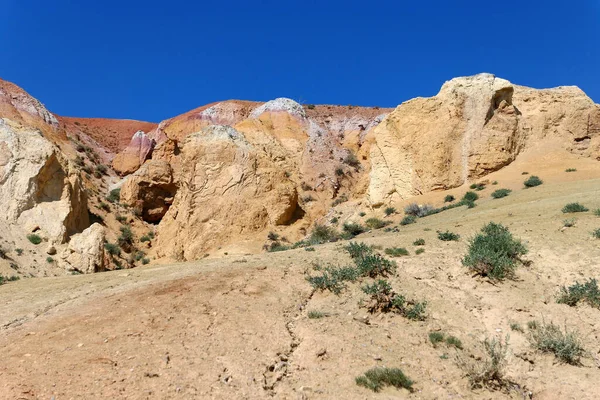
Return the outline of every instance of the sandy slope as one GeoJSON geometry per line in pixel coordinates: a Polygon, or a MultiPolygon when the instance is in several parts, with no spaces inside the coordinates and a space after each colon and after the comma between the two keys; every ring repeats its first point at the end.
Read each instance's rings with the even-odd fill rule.
{"type": "MultiPolygon", "coordinates": [[[[592,238],[590,232],[600,226],[600,219],[590,212],[578,214],[576,226],[562,231],[562,205],[577,200],[592,209],[600,207],[600,181],[594,161],[558,156],[543,149],[488,177],[500,183],[484,190],[476,208],[452,210],[418,220],[417,224],[401,227],[399,233],[372,232],[356,238],[371,245],[407,247],[412,255],[397,259],[398,273],[389,280],[397,291],[428,303],[428,319],[417,323],[395,315],[370,315],[358,305],[365,296],[357,283],[339,296],[312,291],[304,278],[312,263],[343,265],[351,262],[339,243],[317,246],[313,253],[302,249],[276,253],[231,257],[174,265],[157,265],[131,270],[80,276],[23,280],[0,287],[0,399],[85,399],[108,398],[148,399],[235,398],[329,399],[450,398],[522,398],[520,394],[470,390],[466,379],[454,360],[456,351],[445,347],[433,348],[426,337],[434,329],[458,336],[464,344],[463,356],[480,355],[478,343],[486,337],[510,334],[509,378],[539,399],[598,399],[600,310],[584,305],[573,308],[554,302],[560,286],[591,277],[600,278],[600,241],[592,238]],[[466,240],[488,221],[502,222],[528,244],[531,266],[518,269],[518,279],[495,285],[470,275],[459,262],[466,250],[466,240]],[[578,331],[589,354],[580,367],[559,364],[553,356],[533,351],[523,334],[509,330],[513,321],[525,326],[530,319],[552,321],[578,331]],[[354,378],[375,365],[399,367],[415,382],[415,393],[388,388],[378,395],[355,385],[354,378]],[[547,182],[538,188],[523,190],[521,171],[537,172],[547,182]],[[461,234],[460,242],[440,242],[435,231],[448,229],[461,234]],[[489,192],[502,186],[516,189],[507,199],[491,200],[489,192]],[[422,237],[426,242],[424,255],[414,255],[413,240],[422,237]],[[308,310],[326,311],[328,318],[308,319],[308,310]],[[563,172],[567,164],[579,170],[573,173],[563,172]]],[[[446,193],[424,196],[423,201],[438,201],[446,193]]]]}

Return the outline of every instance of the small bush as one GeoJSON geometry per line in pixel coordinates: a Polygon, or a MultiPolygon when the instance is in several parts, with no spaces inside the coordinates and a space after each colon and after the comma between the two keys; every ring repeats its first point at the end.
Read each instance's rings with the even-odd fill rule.
{"type": "Polygon", "coordinates": [[[370,254],[364,256],[360,258],[355,259],[356,268],[361,276],[368,276],[372,278],[380,276],[387,276],[393,274],[396,270],[397,266],[394,262],[387,259],[378,254],[370,254]]]}
{"type": "Polygon", "coordinates": [[[344,223],[342,228],[344,232],[348,234],[351,237],[353,237],[360,234],[365,232],[365,228],[361,225],[356,223],[349,222],[345,222],[347,223],[344,223]]]}
{"type": "Polygon", "coordinates": [[[592,236],[597,239],[600,239],[600,228],[597,228],[599,229],[596,229],[592,232],[592,236]]]}
{"type": "Polygon", "coordinates": [[[444,339],[444,334],[440,332],[430,332],[429,335],[429,339],[433,346],[436,347],[438,344],[443,343],[444,339]]]}
{"type": "Polygon", "coordinates": [[[462,341],[454,336],[448,336],[445,341],[447,345],[452,346],[458,349],[462,350],[463,348],[462,341]]]}
{"type": "Polygon", "coordinates": [[[49,263],[53,263],[54,261],[55,260],[51,257],[49,255],[46,259],[46,262],[49,263]]]}
{"type": "Polygon", "coordinates": [[[121,250],[119,246],[117,244],[113,244],[108,242],[106,242],[104,246],[107,252],[112,256],[118,256],[121,254],[121,250]]]}
{"type": "Polygon", "coordinates": [[[514,238],[508,229],[502,225],[491,222],[482,228],[480,233],[470,240],[468,253],[461,262],[479,275],[499,280],[509,277],[513,277],[518,262],[522,262],[520,256],[526,254],[527,250],[520,240],[514,238]]]}
{"type": "Polygon", "coordinates": [[[518,331],[516,332],[524,333],[524,329],[522,328],[520,324],[516,323],[511,323],[510,325],[510,329],[513,331],[518,331]]]}
{"type": "Polygon", "coordinates": [[[335,267],[327,267],[322,269],[320,275],[313,276],[309,276],[306,278],[309,283],[314,289],[323,291],[328,290],[335,294],[340,294],[342,290],[346,287],[345,282],[348,281],[354,281],[359,277],[359,273],[355,268],[349,267],[333,268],[335,267]]]}
{"type": "Polygon", "coordinates": [[[407,215],[400,221],[400,225],[405,225],[412,224],[416,222],[417,217],[413,215],[407,215]]]}
{"type": "Polygon", "coordinates": [[[356,168],[360,166],[360,163],[358,159],[354,153],[350,152],[349,153],[344,159],[344,163],[352,167],[356,168]]]}
{"type": "Polygon", "coordinates": [[[316,224],[314,227],[308,240],[309,243],[313,245],[326,243],[332,241],[337,240],[338,234],[333,228],[323,225],[316,224]]]}
{"type": "Polygon", "coordinates": [[[120,193],[121,189],[119,188],[117,188],[110,191],[108,197],[107,195],[107,200],[112,203],[119,202],[120,200],[120,193]]]}
{"type": "Polygon", "coordinates": [[[107,203],[101,202],[100,201],[99,208],[100,208],[105,211],[108,212],[110,212],[110,207],[107,203]]]}
{"type": "Polygon", "coordinates": [[[563,226],[566,227],[574,227],[576,223],[576,219],[574,218],[570,218],[572,219],[567,219],[563,220],[563,226]]]}
{"type": "Polygon", "coordinates": [[[315,105],[313,104],[307,104],[306,107],[307,109],[311,110],[315,109],[315,105]]]}
{"type": "Polygon", "coordinates": [[[384,211],[385,215],[388,216],[389,216],[396,213],[396,209],[393,207],[386,207],[384,211]]]}
{"type": "Polygon", "coordinates": [[[413,383],[399,368],[381,368],[377,367],[369,370],[363,375],[356,378],[355,380],[357,385],[367,388],[375,392],[379,392],[384,386],[392,386],[399,389],[404,388],[412,392],[413,391],[412,387],[413,383]]]}
{"type": "Polygon", "coordinates": [[[20,256],[23,254],[23,249],[21,248],[16,248],[15,251],[19,257],[20,256]]]}
{"type": "Polygon", "coordinates": [[[363,217],[367,214],[364,212],[359,212],[359,214],[357,214],[361,217],[363,217]]]}
{"type": "Polygon", "coordinates": [[[407,249],[398,247],[394,247],[390,248],[386,248],[385,251],[386,254],[393,257],[405,256],[409,255],[409,253],[407,249]]]}
{"type": "Polygon", "coordinates": [[[523,170],[522,175],[527,175],[530,173],[526,171],[524,171],[523,170]]]}
{"type": "Polygon", "coordinates": [[[134,255],[134,259],[135,261],[139,261],[143,259],[144,258],[146,254],[142,251],[138,251],[140,250],[136,251],[134,255]]]}
{"type": "Polygon", "coordinates": [[[277,241],[272,243],[267,247],[268,252],[274,252],[285,251],[291,249],[291,247],[287,245],[285,245],[277,241]]]}
{"type": "Polygon", "coordinates": [[[315,201],[315,199],[311,194],[307,194],[309,195],[302,196],[302,202],[306,204],[307,203],[309,203],[315,201]]]}
{"type": "Polygon", "coordinates": [[[595,216],[599,216],[600,218],[600,208],[596,209],[593,211],[593,213],[595,216]]]}
{"type": "Polygon", "coordinates": [[[0,285],[2,285],[8,282],[15,281],[19,280],[21,278],[18,276],[4,277],[4,276],[0,274],[0,285]]]}
{"type": "Polygon", "coordinates": [[[498,189],[491,194],[492,198],[497,199],[505,197],[509,195],[512,191],[513,190],[507,189],[498,189]]]}
{"type": "Polygon", "coordinates": [[[107,173],[107,168],[106,166],[102,164],[98,164],[96,168],[96,172],[97,172],[102,175],[106,175],[107,173]]]}
{"type": "Polygon", "coordinates": [[[351,258],[356,260],[361,259],[368,255],[371,255],[373,252],[372,248],[364,243],[360,242],[351,242],[346,246],[344,246],[344,250],[348,252],[351,258]]]}
{"type": "Polygon", "coordinates": [[[486,339],[483,344],[485,355],[483,358],[472,361],[467,361],[458,356],[457,360],[459,365],[465,372],[473,389],[478,388],[486,387],[493,390],[507,387],[507,382],[504,377],[505,369],[507,365],[508,351],[508,335],[504,342],[500,339],[486,339]]]}
{"type": "Polygon", "coordinates": [[[271,231],[271,232],[268,233],[267,238],[270,240],[275,241],[279,240],[280,237],[279,234],[276,233],[271,231]]]}
{"type": "Polygon", "coordinates": [[[329,222],[332,224],[337,224],[339,222],[339,218],[338,217],[335,217],[331,218],[329,222]]]}
{"type": "Polygon", "coordinates": [[[471,185],[470,184],[470,189],[474,189],[475,190],[480,191],[484,189],[485,189],[486,185],[483,183],[475,183],[471,185]]]}
{"type": "Polygon", "coordinates": [[[31,234],[27,235],[27,238],[32,244],[37,245],[41,243],[42,242],[42,238],[39,235],[35,234],[31,234]]]}
{"type": "Polygon", "coordinates": [[[315,250],[315,248],[313,247],[305,247],[305,249],[304,247],[305,251],[310,252],[314,252],[315,250]]]}
{"type": "Polygon", "coordinates": [[[479,199],[479,198],[478,194],[474,192],[469,191],[465,193],[462,200],[466,202],[473,202],[479,199]]]}
{"type": "Polygon", "coordinates": [[[126,244],[130,244],[129,245],[133,243],[133,234],[130,227],[128,226],[121,226],[120,228],[121,234],[118,239],[118,243],[122,246],[126,244]]]}
{"type": "Polygon", "coordinates": [[[342,194],[332,202],[332,207],[334,207],[338,205],[348,201],[348,198],[346,194],[342,194]]]}
{"type": "Polygon", "coordinates": [[[574,168],[568,168],[564,171],[567,172],[575,172],[578,170],[574,168]]]}
{"type": "Polygon", "coordinates": [[[538,186],[544,183],[543,182],[538,176],[532,175],[526,180],[524,182],[525,187],[529,188],[538,186]]]}
{"type": "Polygon", "coordinates": [[[115,217],[118,222],[122,223],[122,224],[126,222],[127,218],[128,217],[119,214],[117,215],[115,216],[117,217],[115,217]]]}
{"type": "Polygon", "coordinates": [[[425,249],[423,248],[418,248],[415,252],[416,255],[419,255],[425,252],[425,249]]]}
{"type": "Polygon", "coordinates": [[[149,231],[147,234],[147,235],[150,239],[154,239],[155,237],[155,235],[153,231],[149,231]]]}
{"type": "Polygon", "coordinates": [[[425,240],[421,238],[418,239],[413,242],[414,247],[415,246],[421,246],[425,245],[425,240]]]}
{"type": "Polygon", "coordinates": [[[460,239],[460,235],[456,234],[447,230],[444,232],[438,232],[438,238],[443,241],[457,241],[460,239]]]}
{"type": "Polygon", "coordinates": [[[370,285],[366,285],[362,287],[363,292],[371,296],[371,301],[367,307],[370,313],[381,312],[388,312],[392,311],[398,313],[411,320],[423,320],[425,317],[424,313],[426,306],[426,302],[421,302],[407,301],[405,297],[394,292],[390,284],[386,280],[379,279],[370,285]]]}
{"type": "Polygon", "coordinates": [[[589,209],[579,203],[575,202],[576,203],[570,203],[564,206],[561,211],[564,213],[568,213],[585,212],[589,211],[589,209]]]}
{"type": "Polygon", "coordinates": [[[322,312],[313,310],[312,310],[308,312],[308,318],[311,319],[319,319],[327,316],[326,315],[326,314],[322,312]]]}
{"type": "Polygon", "coordinates": [[[404,210],[406,215],[418,217],[423,217],[431,214],[431,212],[435,209],[430,205],[419,205],[415,203],[410,203],[412,204],[407,205],[404,210]]]}
{"type": "Polygon", "coordinates": [[[498,183],[498,181],[494,181],[493,180],[492,185],[497,185],[498,183]]]}
{"type": "Polygon", "coordinates": [[[150,259],[148,258],[143,258],[142,260],[142,264],[145,265],[149,264],[150,263],[150,259]]]}
{"type": "Polygon", "coordinates": [[[600,308],[600,290],[598,287],[596,279],[590,279],[590,280],[581,284],[577,282],[573,285],[569,287],[563,287],[557,299],[558,303],[566,304],[570,306],[575,306],[582,301],[588,303],[591,307],[600,308]]]}
{"type": "Polygon", "coordinates": [[[151,240],[148,235],[144,235],[140,237],[140,242],[149,242],[151,240]]]}
{"type": "Polygon", "coordinates": [[[558,326],[551,323],[547,324],[543,322],[539,323],[530,324],[529,340],[533,347],[543,352],[551,352],[561,361],[573,365],[580,365],[580,358],[586,353],[576,332],[570,332],[565,328],[565,333],[558,326]]]}
{"type": "Polygon", "coordinates": [[[389,221],[384,221],[380,219],[376,218],[373,217],[366,220],[365,223],[369,228],[376,229],[380,229],[392,223],[389,221]]]}
{"type": "Polygon", "coordinates": [[[337,167],[335,170],[335,174],[336,176],[340,176],[340,177],[345,175],[344,169],[341,167],[337,167]]]}
{"type": "Polygon", "coordinates": [[[455,196],[451,195],[446,195],[444,199],[444,202],[451,202],[455,201],[455,196]]]}

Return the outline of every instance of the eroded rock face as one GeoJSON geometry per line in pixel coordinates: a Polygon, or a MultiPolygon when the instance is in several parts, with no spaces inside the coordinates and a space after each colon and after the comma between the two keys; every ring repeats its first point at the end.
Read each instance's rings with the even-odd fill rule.
{"type": "Polygon", "coordinates": [[[594,157],[598,150],[599,107],[577,88],[560,88],[545,90],[536,90],[515,86],[490,74],[481,74],[472,77],[456,78],[445,83],[438,94],[431,98],[417,98],[401,104],[367,135],[371,165],[368,195],[371,204],[379,205],[431,191],[457,187],[510,164],[528,144],[552,136],[564,143],[565,148],[594,157]]]}
{"type": "Polygon", "coordinates": [[[291,221],[298,206],[295,187],[277,166],[247,141],[243,134],[230,127],[222,126],[211,126],[188,136],[182,144],[181,169],[178,174],[178,188],[173,204],[160,223],[157,247],[159,254],[182,260],[194,259],[202,256],[206,249],[228,241],[232,237],[263,230],[268,224],[285,224],[291,221]]]}
{"type": "Polygon", "coordinates": [[[151,155],[156,142],[142,131],[138,131],[133,136],[129,145],[120,153],[116,155],[112,162],[113,169],[122,176],[130,174],[136,171],[151,155]]]}
{"type": "Polygon", "coordinates": [[[97,223],[95,223],[82,232],[72,236],[70,241],[67,247],[60,256],[60,261],[65,269],[70,272],[75,271],[83,273],[91,273],[103,271],[105,269],[104,260],[104,244],[106,232],[104,227],[97,223]]]}
{"type": "Polygon", "coordinates": [[[24,127],[5,119],[0,119],[0,203],[5,211],[2,216],[7,223],[15,224],[29,232],[40,229],[54,243],[64,243],[70,235],[80,232],[89,225],[86,194],[77,175],[69,176],[67,164],[56,147],[41,135],[39,131],[24,127]]]}
{"type": "Polygon", "coordinates": [[[146,222],[159,223],[171,205],[176,191],[171,165],[167,161],[161,160],[153,160],[146,163],[138,170],[133,174],[128,177],[121,187],[121,202],[134,208],[134,212],[142,217],[146,222]]]}

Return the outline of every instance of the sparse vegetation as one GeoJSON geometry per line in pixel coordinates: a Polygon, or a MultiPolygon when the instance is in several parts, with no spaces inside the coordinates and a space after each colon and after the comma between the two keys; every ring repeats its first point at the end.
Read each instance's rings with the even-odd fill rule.
{"type": "Polygon", "coordinates": [[[118,256],[121,254],[121,250],[119,246],[117,244],[113,244],[108,242],[106,242],[104,246],[106,251],[112,256],[118,256]]]}
{"type": "Polygon", "coordinates": [[[463,258],[462,263],[475,273],[496,280],[501,280],[505,278],[512,278],[518,262],[522,263],[521,256],[527,253],[527,249],[518,239],[514,239],[508,228],[500,224],[490,222],[482,228],[480,233],[470,240],[468,254],[463,258]]]}
{"type": "Polygon", "coordinates": [[[416,222],[417,217],[413,215],[407,215],[400,221],[400,225],[406,225],[411,224],[416,222]]]}
{"type": "Polygon", "coordinates": [[[433,346],[436,347],[440,344],[445,342],[449,346],[451,346],[461,350],[463,349],[462,341],[454,336],[447,336],[442,332],[429,332],[429,339],[433,346]]]}
{"type": "Polygon", "coordinates": [[[470,191],[469,191],[465,193],[462,199],[463,201],[468,202],[473,202],[479,199],[479,195],[477,193],[470,191]]]}
{"type": "Polygon", "coordinates": [[[142,260],[142,264],[145,265],[149,264],[150,263],[150,259],[148,258],[143,258],[142,260]]]}
{"type": "Polygon", "coordinates": [[[591,307],[600,308],[600,290],[598,287],[597,280],[593,278],[583,283],[578,282],[568,287],[563,287],[558,295],[557,302],[571,306],[575,306],[580,302],[587,302],[591,307]]]}
{"type": "Polygon", "coordinates": [[[429,339],[433,346],[436,347],[436,346],[444,341],[444,334],[440,332],[430,332],[429,335],[429,339]]]}
{"type": "Polygon", "coordinates": [[[495,199],[497,199],[505,197],[509,195],[512,191],[513,190],[507,189],[499,189],[493,192],[492,191],[491,197],[495,199]]]}
{"type": "Polygon", "coordinates": [[[520,324],[514,322],[510,324],[510,329],[517,332],[524,333],[524,329],[522,328],[520,324]]]}
{"type": "Polygon", "coordinates": [[[413,242],[413,245],[417,246],[421,246],[425,245],[425,240],[421,238],[418,239],[413,242]]]}
{"type": "Polygon", "coordinates": [[[449,230],[444,231],[446,232],[438,232],[438,238],[443,241],[457,241],[460,239],[460,235],[457,234],[449,231],[449,230]]]}
{"type": "Polygon", "coordinates": [[[584,356],[585,352],[577,333],[574,331],[569,332],[566,327],[564,332],[556,325],[549,323],[533,321],[529,326],[530,330],[529,335],[530,342],[534,348],[543,352],[549,352],[554,354],[556,358],[563,362],[573,365],[580,365],[580,357],[584,356]]]}
{"type": "Polygon", "coordinates": [[[100,201],[99,208],[100,208],[105,211],[108,212],[110,212],[110,207],[107,203],[101,202],[100,201]]]}
{"type": "Polygon", "coordinates": [[[529,188],[538,186],[544,183],[543,182],[538,176],[532,175],[526,180],[524,182],[525,187],[529,188]]]}
{"type": "Polygon", "coordinates": [[[361,225],[357,223],[349,222],[347,222],[343,224],[342,228],[345,233],[346,233],[348,238],[351,238],[365,232],[365,228],[361,225]]]}
{"type": "Polygon", "coordinates": [[[311,194],[307,194],[307,195],[302,196],[302,202],[306,204],[307,203],[309,203],[315,201],[315,199],[311,194]]]}
{"type": "Polygon", "coordinates": [[[448,336],[445,340],[445,341],[448,346],[452,346],[456,348],[461,350],[463,349],[463,345],[461,341],[461,340],[454,336],[448,336]]]}
{"type": "Polygon", "coordinates": [[[365,212],[361,211],[361,213],[360,211],[358,215],[361,217],[363,217],[367,214],[365,212]]]}
{"type": "Polygon", "coordinates": [[[277,233],[270,231],[267,236],[268,239],[274,241],[275,241],[279,240],[280,236],[277,233]]]}
{"type": "Polygon", "coordinates": [[[597,239],[600,239],[600,228],[597,228],[599,229],[596,229],[592,232],[592,236],[597,239]]]}
{"type": "Polygon", "coordinates": [[[31,234],[27,235],[27,238],[32,244],[37,245],[41,243],[42,242],[42,238],[39,235],[35,234],[31,234]]]}
{"type": "Polygon", "coordinates": [[[465,372],[473,389],[486,387],[493,390],[502,389],[507,386],[507,382],[504,377],[508,354],[508,335],[502,343],[502,339],[487,339],[483,342],[484,354],[484,358],[476,358],[472,361],[468,361],[459,356],[457,359],[458,364],[465,372]]]}
{"type": "Polygon", "coordinates": [[[308,240],[309,244],[313,245],[327,243],[338,239],[338,233],[332,228],[324,225],[316,224],[315,225],[308,240]]]}
{"type": "Polygon", "coordinates": [[[18,276],[4,277],[4,276],[0,274],[0,285],[2,285],[8,282],[15,281],[19,280],[21,278],[18,276]]]}
{"type": "Polygon", "coordinates": [[[415,252],[416,255],[419,255],[425,252],[425,249],[423,248],[418,248],[415,252]]]}
{"type": "Polygon", "coordinates": [[[369,228],[376,229],[380,229],[390,224],[392,222],[388,221],[384,221],[378,218],[373,217],[366,220],[365,223],[369,228]]]}
{"type": "Polygon", "coordinates": [[[126,216],[118,214],[118,215],[115,216],[116,220],[121,223],[122,223],[122,224],[126,222],[127,218],[126,216]]]}
{"type": "Polygon", "coordinates": [[[337,268],[333,267],[327,267],[319,269],[321,273],[315,276],[309,276],[306,278],[313,288],[322,291],[328,290],[335,294],[340,294],[342,290],[346,287],[345,282],[348,281],[355,281],[359,276],[358,271],[352,267],[341,267],[337,268]]]}
{"type": "Polygon", "coordinates": [[[311,319],[319,319],[327,316],[326,315],[326,314],[320,311],[312,310],[308,312],[308,318],[311,319]]]}
{"type": "Polygon", "coordinates": [[[451,195],[446,195],[444,199],[444,202],[451,202],[455,201],[455,196],[451,195]]]}
{"type": "Polygon", "coordinates": [[[334,207],[338,205],[348,201],[348,198],[346,194],[342,194],[332,202],[332,207],[334,207]]]}
{"type": "Polygon", "coordinates": [[[575,168],[568,168],[564,171],[567,172],[575,172],[578,170],[575,168]]]}
{"type": "Polygon", "coordinates": [[[386,280],[380,279],[369,285],[369,284],[362,287],[363,292],[371,297],[371,301],[367,307],[370,313],[381,312],[396,312],[411,320],[421,320],[425,319],[425,314],[426,302],[421,302],[407,301],[405,297],[394,292],[390,284],[386,280]]]}
{"type": "Polygon", "coordinates": [[[406,215],[411,216],[419,217],[423,217],[431,214],[431,212],[435,209],[430,205],[419,205],[415,203],[412,203],[406,206],[404,211],[406,215]]]}
{"type": "Polygon", "coordinates": [[[343,159],[344,163],[352,167],[357,168],[360,166],[360,163],[358,159],[354,153],[350,152],[349,152],[347,156],[343,159]]]}
{"type": "Polygon", "coordinates": [[[396,213],[396,209],[393,207],[386,207],[384,211],[385,215],[388,216],[389,216],[396,213]]]}
{"type": "Polygon", "coordinates": [[[119,188],[117,188],[110,191],[108,197],[107,195],[107,200],[112,203],[119,202],[120,200],[120,193],[121,189],[119,188]]]}
{"type": "Polygon", "coordinates": [[[118,242],[120,246],[129,245],[133,244],[133,232],[132,232],[130,227],[128,226],[121,226],[120,229],[121,234],[118,238],[118,242]]]}
{"type": "Polygon", "coordinates": [[[470,185],[470,189],[474,189],[475,190],[480,191],[484,189],[485,189],[486,185],[483,183],[472,183],[474,184],[470,185]]]}
{"type": "Polygon", "coordinates": [[[49,263],[54,263],[54,259],[52,257],[48,256],[46,259],[46,262],[49,263]]]}
{"type": "Polygon", "coordinates": [[[393,247],[391,248],[386,248],[385,250],[385,254],[386,254],[393,257],[405,256],[409,255],[409,253],[407,249],[399,247],[393,247]]]}
{"type": "Polygon", "coordinates": [[[399,389],[404,388],[412,392],[413,391],[412,387],[413,383],[399,368],[385,368],[377,367],[369,370],[363,375],[356,378],[355,380],[357,385],[367,388],[375,392],[379,392],[384,386],[392,386],[399,389]]]}
{"type": "Polygon", "coordinates": [[[577,202],[573,203],[566,204],[561,211],[564,213],[568,213],[585,212],[589,211],[589,209],[577,202]]]}
{"type": "Polygon", "coordinates": [[[566,227],[574,227],[576,223],[576,219],[574,218],[570,218],[572,219],[567,219],[563,220],[563,226],[566,227]]]}
{"type": "Polygon", "coordinates": [[[140,242],[149,242],[151,240],[149,236],[145,235],[144,235],[140,237],[140,242]]]}
{"type": "Polygon", "coordinates": [[[15,251],[19,257],[20,256],[23,254],[23,249],[21,248],[16,248],[15,251]]]}

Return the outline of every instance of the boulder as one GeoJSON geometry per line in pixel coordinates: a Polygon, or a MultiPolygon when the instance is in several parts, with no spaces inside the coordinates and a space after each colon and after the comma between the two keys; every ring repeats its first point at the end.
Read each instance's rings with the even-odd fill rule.
{"type": "Polygon", "coordinates": [[[91,273],[103,271],[105,269],[104,260],[104,245],[106,232],[104,227],[98,223],[94,223],[82,232],[78,234],[73,235],[67,247],[61,255],[61,260],[59,261],[66,270],[71,271],[77,271],[83,273],[91,273]]]}
{"type": "Polygon", "coordinates": [[[142,131],[138,131],[133,136],[130,143],[123,151],[116,155],[112,162],[113,169],[122,176],[130,174],[136,171],[151,155],[156,142],[142,131]]]}

